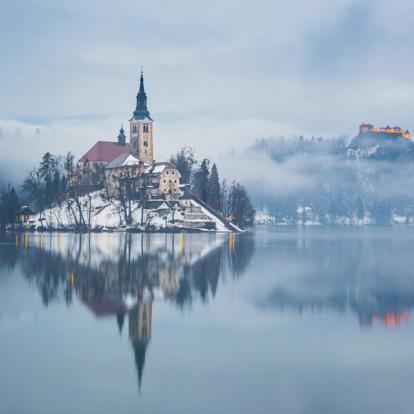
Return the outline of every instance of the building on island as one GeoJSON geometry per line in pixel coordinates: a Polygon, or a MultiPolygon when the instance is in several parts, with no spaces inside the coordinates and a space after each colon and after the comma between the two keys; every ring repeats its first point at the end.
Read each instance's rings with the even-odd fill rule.
{"type": "Polygon", "coordinates": [[[105,188],[109,197],[119,197],[124,187],[128,188],[128,190],[134,193],[139,192],[141,178],[144,171],[144,165],[136,157],[129,153],[123,153],[105,166],[104,172],[105,180],[105,188]]]}
{"type": "Polygon", "coordinates": [[[126,142],[126,137],[123,129],[121,126],[117,141],[98,141],[78,160],[75,174],[72,176],[71,183],[89,187],[91,186],[95,186],[99,187],[103,185],[103,171],[106,165],[118,157],[122,154],[130,154],[130,144],[126,142]]]}
{"type": "Polygon", "coordinates": [[[168,195],[179,196],[181,175],[176,167],[169,162],[155,162],[154,157],[154,144],[153,139],[154,123],[147,106],[147,96],[145,92],[143,72],[141,70],[139,89],[136,99],[136,107],[129,122],[130,126],[130,143],[126,142],[125,130],[121,127],[116,141],[97,141],[78,161],[76,171],[70,181],[72,185],[84,186],[88,190],[101,188],[105,186],[109,197],[119,197],[120,182],[125,182],[133,193],[137,193],[142,186],[148,186],[152,197],[164,197],[168,195]]]}
{"type": "Polygon", "coordinates": [[[155,194],[164,195],[168,194],[177,196],[180,192],[180,182],[181,174],[173,164],[169,162],[158,162],[160,163],[153,162],[153,164],[147,167],[144,172],[146,181],[146,184],[155,190],[155,194]]]}
{"type": "Polygon", "coordinates": [[[23,224],[33,220],[34,213],[33,210],[26,205],[23,205],[20,210],[19,215],[19,222],[23,224]]]}

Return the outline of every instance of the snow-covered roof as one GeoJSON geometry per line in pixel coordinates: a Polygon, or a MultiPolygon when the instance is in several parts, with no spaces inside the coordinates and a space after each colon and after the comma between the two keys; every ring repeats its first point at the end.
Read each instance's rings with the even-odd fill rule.
{"type": "Polygon", "coordinates": [[[24,205],[21,207],[20,214],[27,215],[33,215],[34,213],[32,209],[30,209],[30,207],[26,205],[24,205]]]}
{"type": "Polygon", "coordinates": [[[177,169],[172,163],[168,162],[158,162],[146,167],[145,172],[146,174],[159,175],[163,173],[166,169],[172,169],[177,170],[177,169]]]}
{"type": "Polygon", "coordinates": [[[139,161],[136,157],[132,155],[127,153],[122,153],[124,154],[121,154],[107,165],[104,169],[113,169],[122,167],[127,166],[137,166],[139,165],[139,161]]]}

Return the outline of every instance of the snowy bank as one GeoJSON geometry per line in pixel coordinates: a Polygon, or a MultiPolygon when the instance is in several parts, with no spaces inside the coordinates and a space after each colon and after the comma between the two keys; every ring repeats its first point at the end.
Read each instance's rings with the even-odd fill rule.
{"type": "Polygon", "coordinates": [[[35,215],[33,229],[43,229],[63,231],[85,230],[98,231],[180,231],[234,232],[241,231],[237,227],[227,222],[211,209],[191,198],[174,200],[173,202],[163,199],[146,201],[143,209],[137,199],[123,205],[118,199],[105,197],[105,191],[96,191],[80,197],[76,200],[71,199],[35,215]],[[131,220],[126,219],[130,213],[131,220]]]}

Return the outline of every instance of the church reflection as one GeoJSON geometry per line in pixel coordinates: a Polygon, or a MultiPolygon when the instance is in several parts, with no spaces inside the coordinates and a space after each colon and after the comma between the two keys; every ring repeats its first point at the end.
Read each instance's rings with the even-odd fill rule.
{"type": "Polygon", "coordinates": [[[0,260],[3,265],[13,266],[18,260],[28,281],[35,285],[41,295],[44,305],[64,299],[69,306],[76,296],[96,318],[113,318],[121,335],[127,329],[134,356],[139,389],[142,384],[146,353],[151,340],[153,309],[160,300],[171,302],[179,308],[190,308],[196,300],[205,303],[214,298],[218,288],[220,278],[231,273],[235,278],[242,275],[254,251],[254,239],[248,235],[188,234],[165,234],[161,235],[131,234],[59,235],[54,234],[40,237],[32,236],[30,240],[12,249],[13,254],[7,254],[1,249],[0,260]]]}
{"type": "Polygon", "coordinates": [[[152,314],[152,307],[153,301],[151,297],[147,297],[145,298],[141,297],[133,308],[129,312],[129,336],[134,350],[135,362],[138,375],[139,388],[141,387],[143,371],[145,360],[145,355],[147,346],[151,338],[152,314]]]}
{"type": "Polygon", "coordinates": [[[44,307],[56,301],[65,301],[69,306],[75,301],[80,302],[96,319],[108,318],[113,321],[114,331],[128,337],[137,374],[137,388],[143,384],[146,356],[151,347],[153,318],[157,317],[157,308],[163,300],[181,310],[190,310],[197,303],[207,304],[213,302],[225,279],[243,277],[250,262],[249,275],[243,287],[249,286],[249,300],[264,312],[270,311],[315,314],[328,311],[351,315],[363,327],[396,327],[407,323],[414,305],[414,279],[412,275],[413,258],[408,244],[392,243],[385,238],[366,241],[362,238],[312,239],[293,237],[289,239],[268,238],[260,239],[258,235],[190,234],[114,234],[83,235],[21,235],[17,242],[13,238],[0,249],[0,269],[19,266],[28,282],[40,294],[44,307]]]}

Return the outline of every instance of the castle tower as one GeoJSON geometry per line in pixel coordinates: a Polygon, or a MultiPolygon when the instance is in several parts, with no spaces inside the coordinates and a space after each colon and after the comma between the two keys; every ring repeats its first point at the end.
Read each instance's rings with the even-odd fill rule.
{"type": "Polygon", "coordinates": [[[152,164],[153,160],[153,121],[147,108],[147,98],[144,87],[144,83],[143,72],[141,71],[139,91],[136,98],[137,99],[136,108],[131,119],[129,120],[130,124],[130,133],[131,153],[141,161],[142,161],[146,164],[152,164]]]}

